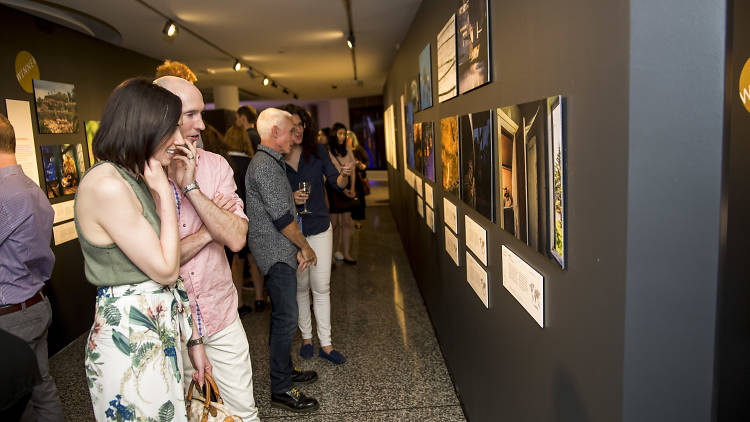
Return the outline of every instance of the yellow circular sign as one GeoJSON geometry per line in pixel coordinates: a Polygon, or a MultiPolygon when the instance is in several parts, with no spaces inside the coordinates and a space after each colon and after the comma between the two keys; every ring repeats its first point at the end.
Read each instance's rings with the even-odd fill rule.
{"type": "Polygon", "coordinates": [[[740,98],[746,110],[750,113],[750,59],[748,59],[745,64],[741,72],[739,82],[739,90],[740,98]]]}
{"type": "Polygon", "coordinates": [[[32,93],[33,91],[32,79],[40,79],[40,71],[36,60],[28,51],[21,51],[16,55],[15,66],[15,72],[19,84],[25,92],[32,93]]]}

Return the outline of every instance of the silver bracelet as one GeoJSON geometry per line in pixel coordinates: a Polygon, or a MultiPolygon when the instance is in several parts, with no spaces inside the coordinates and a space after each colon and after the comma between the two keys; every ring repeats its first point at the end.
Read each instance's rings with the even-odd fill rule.
{"type": "Polygon", "coordinates": [[[194,182],[186,186],[182,191],[183,195],[186,195],[189,191],[197,189],[201,189],[200,188],[196,179],[194,182]]]}

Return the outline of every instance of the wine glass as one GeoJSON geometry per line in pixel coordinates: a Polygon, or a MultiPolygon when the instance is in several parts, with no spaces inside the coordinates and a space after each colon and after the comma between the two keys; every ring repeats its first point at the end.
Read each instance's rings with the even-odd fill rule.
{"type": "MultiPolygon", "coordinates": [[[[299,182],[299,189],[304,193],[308,195],[310,194],[311,186],[309,182],[308,182],[303,181],[299,182]]],[[[302,215],[308,214],[311,214],[311,212],[307,210],[306,205],[306,199],[303,206],[303,210],[298,213],[302,215]]]]}

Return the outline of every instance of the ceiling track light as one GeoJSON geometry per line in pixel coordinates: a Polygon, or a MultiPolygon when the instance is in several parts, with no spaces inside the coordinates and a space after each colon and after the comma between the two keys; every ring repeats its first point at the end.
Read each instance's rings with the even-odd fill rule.
{"type": "Polygon", "coordinates": [[[263,81],[263,85],[266,86],[268,86],[270,82],[270,81],[268,77],[264,77],[263,81]]]}
{"type": "Polygon", "coordinates": [[[349,36],[348,36],[346,41],[348,48],[353,49],[355,45],[355,38],[353,34],[353,33],[350,32],[349,36]]]}
{"type": "Polygon", "coordinates": [[[169,38],[175,38],[178,33],[178,28],[175,22],[171,20],[168,20],[165,24],[163,28],[163,33],[169,38]]]}
{"type": "Polygon", "coordinates": [[[242,67],[241,62],[239,60],[235,60],[233,67],[234,70],[236,71],[240,71],[242,67]]]}

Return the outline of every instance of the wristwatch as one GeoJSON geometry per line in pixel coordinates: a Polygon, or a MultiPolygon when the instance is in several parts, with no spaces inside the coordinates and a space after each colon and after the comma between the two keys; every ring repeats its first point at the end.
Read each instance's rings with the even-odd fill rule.
{"type": "Polygon", "coordinates": [[[200,337],[196,339],[192,339],[188,341],[187,342],[187,346],[188,348],[201,344],[203,344],[203,339],[204,338],[200,337]]]}
{"type": "Polygon", "coordinates": [[[183,195],[186,195],[189,191],[197,189],[201,189],[200,188],[196,179],[194,182],[186,186],[182,191],[183,195]]]}

